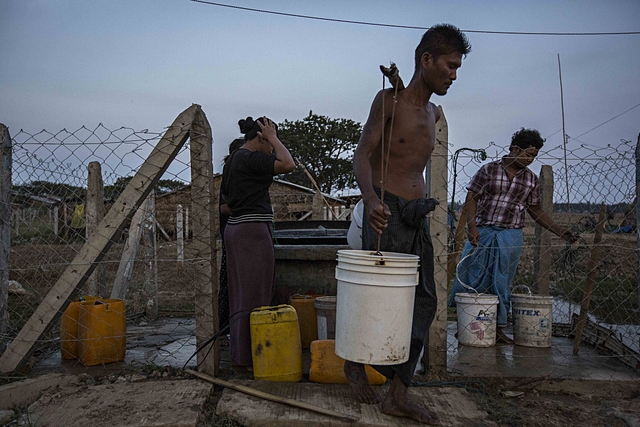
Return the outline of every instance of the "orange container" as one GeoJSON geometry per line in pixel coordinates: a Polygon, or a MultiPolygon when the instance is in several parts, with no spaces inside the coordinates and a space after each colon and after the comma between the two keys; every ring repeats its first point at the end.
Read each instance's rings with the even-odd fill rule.
{"type": "Polygon", "coordinates": [[[96,300],[100,298],[96,296],[83,296],[73,300],[66,309],[60,319],[60,347],[62,359],[78,359],[78,347],[77,343],[78,329],[78,317],[80,304],[83,302],[88,302],[96,300]]]}
{"type": "Polygon", "coordinates": [[[124,360],[126,345],[126,327],[125,304],[124,300],[118,299],[103,299],[94,301],[81,303],[79,307],[78,324],[78,351],[80,361],[87,366],[109,363],[124,360]]]}
{"type": "MultiPolygon", "coordinates": [[[[343,371],[345,360],[335,354],[335,340],[316,340],[311,343],[310,349],[311,357],[309,377],[309,381],[317,383],[332,384],[347,384],[347,379],[343,371]]],[[[371,385],[383,385],[387,378],[368,365],[365,365],[365,371],[371,385]]]]}
{"type": "Polygon", "coordinates": [[[318,340],[317,315],[315,304],[315,300],[318,295],[303,295],[297,294],[290,297],[289,304],[294,307],[297,313],[300,331],[301,343],[302,347],[309,347],[312,341],[318,340]]]}

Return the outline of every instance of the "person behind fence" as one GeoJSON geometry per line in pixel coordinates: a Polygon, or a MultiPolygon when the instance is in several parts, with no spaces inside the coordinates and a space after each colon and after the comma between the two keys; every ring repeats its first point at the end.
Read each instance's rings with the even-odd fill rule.
{"type": "Polygon", "coordinates": [[[538,177],[527,167],[534,161],[545,141],[536,130],[523,128],[513,134],[508,154],[500,159],[483,165],[473,177],[467,188],[468,192],[463,209],[466,215],[468,240],[465,245],[449,300],[449,306],[455,307],[455,293],[467,292],[490,293],[498,296],[497,331],[497,341],[512,344],[513,340],[504,333],[503,329],[507,324],[507,314],[510,307],[511,288],[523,247],[523,231],[526,211],[534,221],[572,244],[578,237],[571,231],[558,225],[544,211],[541,206],[538,177]]]}
{"type": "Polygon", "coordinates": [[[252,309],[270,304],[274,292],[275,272],[275,259],[271,228],[274,216],[269,195],[269,189],[275,176],[293,171],[295,167],[294,161],[288,150],[278,138],[277,127],[269,118],[262,117],[254,121],[251,116],[238,122],[241,132],[244,136],[244,144],[230,155],[225,165],[221,187],[221,196],[225,214],[229,215],[224,234],[224,239],[227,255],[227,265],[230,311],[230,354],[233,365],[252,371],[252,359],[249,314],[252,309]]]}
{"type": "MultiPolygon", "coordinates": [[[[229,301],[228,280],[226,254],[226,247],[224,243],[224,232],[229,216],[229,210],[227,205],[219,198],[220,224],[220,234],[222,238],[221,262],[219,278],[218,309],[219,328],[227,325],[229,321],[229,301]]],[[[223,159],[223,175],[230,155],[244,144],[244,138],[237,138],[229,144],[229,152],[223,159]]],[[[225,338],[220,341],[223,346],[228,346],[228,340],[225,338]]]]}
{"type": "MultiPolygon", "coordinates": [[[[415,51],[415,69],[409,85],[395,95],[394,89],[386,89],[378,92],[373,102],[354,156],[354,171],[362,195],[365,211],[363,218],[363,250],[376,250],[379,235],[381,239],[380,249],[384,251],[414,254],[420,257],[419,283],[416,288],[408,362],[397,365],[373,367],[392,381],[382,402],[381,409],[384,414],[411,418],[422,423],[438,425],[436,413],[409,401],[407,394],[436,309],[433,250],[425,214],[435,208],[435,200],[425,198],[427,190],[423,172],[434,148],[436,125],[441,116],[440,109],[429,100],[433,94],[444,96],[455,79],[463,58],[470,50],[470,45],[465,35],[453,25],[441,24],[430,28],[423,36],[415,51]],[[383,200],[379,186],[382,181],[385,189],[383,200]],[[386,177],[381,169],[382,164],[386,165],[386,177]],[[383,137],[388,145],[382,150],[383,137]]],[[[370,386],[362,364],[347,360],[344,366],[345,375],[358,400],[363,403],[376,403],[381,399],[370,386]]]]}

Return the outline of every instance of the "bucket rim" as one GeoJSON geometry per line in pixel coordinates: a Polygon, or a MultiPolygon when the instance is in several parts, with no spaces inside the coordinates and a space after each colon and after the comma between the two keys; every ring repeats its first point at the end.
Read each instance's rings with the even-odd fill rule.
{"type": "Polygon", "coordinates": [[[471,299],[490,300],[495,301],[497,304],[498,300],[498,296],[493,294],[481,293],[461,292],[455,294],[455,298],[466,299],[471,299]]]}
{"type": "Polygon", "coordinates": [[[338,259],[342,256],[349,258],[365,259],[378,261],[383,260],[406,262],[410,262],[419,261],[420,257],[418,255],[392,252],[381,252],[383,255],[377,255],[370,250],[341,249],[337,251],[338,259]]]}

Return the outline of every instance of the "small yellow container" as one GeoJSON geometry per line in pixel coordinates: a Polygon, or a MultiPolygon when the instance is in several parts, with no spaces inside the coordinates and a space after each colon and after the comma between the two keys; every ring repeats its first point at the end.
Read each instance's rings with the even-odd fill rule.
{"type": "MultiPolygon", "coordinates": [[[[329,384],[347,384],[347,379],[344,373],[344,366],[345,360],[335,354],[335,340],[318,340],[312,342],[310,347],[311,359],[309,377],[310,382],[329,384]]],[[[365,364],[365,371],[371,385],[383,385],[386,381],[386,377],[378,372],[370,366],[365,364]]]]}
{"type": "Polygon", "coordinates": [[[256,308],[250,315],[250,323],[253,365],[253,375],[256,380],[263,380],[285,382],[296,382],[302,380],[302,361],[300,333],[296,310],[291,305],[280,305],[276,306],[267,306],[256,308]]]}
{"type": "Polygon", "coordinates": [[[79,307],[82,302],[88,302],[98,300],[99,296],[83,296],[73,300],[64,311],[60,319],[60,347],[62,359],[68,360],[71,359],[78,359],[78,346],[77,342],[78,332],[78,323],[79,307]]]}
{"type": "Polygon", "coordinates": [[[122,299],[100,299],[99,300],[81,303],[79,307],[78,324],[78,351],[80,361],[87,366],[109,363],[124,360],[126,345],[126,326],[125,303],[122,299]]]}
{"type": "Polygon", "coordinates": [[[315,306],[315,300],[318,295],[303,295],[297,294],[290,297],[289,302],[292,307],[294,307],[297,313],[299,326],[300,330],[301,344],[303,348],[309,347],[312,341],[318,340],[317,314],[315,306]]]}

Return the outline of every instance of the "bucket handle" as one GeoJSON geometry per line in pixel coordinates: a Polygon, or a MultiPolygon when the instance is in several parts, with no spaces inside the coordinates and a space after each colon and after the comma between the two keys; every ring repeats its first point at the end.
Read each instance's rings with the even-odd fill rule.
{"type": "Polygon", "coordinates": [[[526,288],[528,295],[528,296],[532,296],[532,294],[531,290],[527,285],[521,284],[522,285],[518,285],[512,288],[511,292],[512,294],[516,293],[515,290],[519,288],[526,288]]]}
{"type": "Polygon", "coordinates": [[[479,295],[478,291],[474,288],[463,282],[460,278],[459,270],[460,266],[467,258],[471,257],[475,254],[478,249],[478,246],[475,246],[473,250],[459,261],[456,267],[456,276],[460,284],[469,291],[472,291],[479,295]]]}

